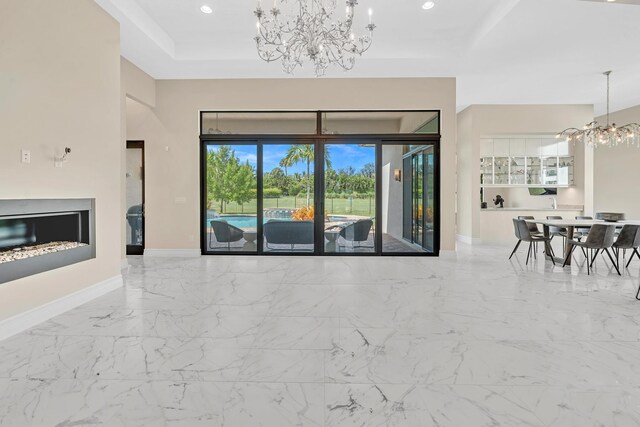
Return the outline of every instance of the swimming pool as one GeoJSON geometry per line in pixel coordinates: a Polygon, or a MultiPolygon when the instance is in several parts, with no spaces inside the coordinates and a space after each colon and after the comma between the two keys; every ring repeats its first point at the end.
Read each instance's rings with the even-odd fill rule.
{"type": "MultiPolygon", "coordinates": [[[[223,220],[232,225],[239,228],[244,229],[253,229],[257,228],[257,216],[246,215],[244,216],[238,215],[236,216],[221,216],[214,218],[208,218],[207,221],[208,226],[212,219],[216,219],[223,220]]],[[[350,218],[343,216],[334,216],[332,215],[328,217],[330,222],[338,222],[349,221],[350,218]]],[[[263,224],[274,218],[269,218],[263,217],[263,224]]],[[[292,219],[290,218],[279,218],[276,220],[283,221],[287,221],[292,219]]]]}

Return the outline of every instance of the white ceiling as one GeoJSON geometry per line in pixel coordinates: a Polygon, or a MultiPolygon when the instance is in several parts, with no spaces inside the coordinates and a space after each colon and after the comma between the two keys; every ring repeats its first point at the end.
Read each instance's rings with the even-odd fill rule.
{"type": "MultiPolygon", "coordinates": [[[[619,0],[615,3],[598,0],[438,0],[435,9],[422,11],[419,0],[358,0],[356,27],[365,26],[366,10],[371,6],[377,27],[372,48],[356,61],[356,67],[350,72],[330,71],[327,77],[456,77],[458,82],[458,109],[473,104],[595,104],[597,115],[605,112],[605,70],[613,70],[611,83],[612,111],[640,105],[640,0],[619,0]]],[[[279,63],[267,64],[256,57],[254,37],[256,0],[94,0],[121,23],[122,55],[157,79],[228,78],[292,78],[282,72],[279,63]],[[200,13],[202,4],[209,4],[215,11],[210,16],[200,13]]],[[[298,72],[295,77],[311,77],[311,69],[298,72]]]]}

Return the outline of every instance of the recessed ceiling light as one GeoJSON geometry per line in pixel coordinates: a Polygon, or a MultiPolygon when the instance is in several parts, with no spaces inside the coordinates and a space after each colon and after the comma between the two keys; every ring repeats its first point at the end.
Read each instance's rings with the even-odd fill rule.
{"type": "Polygon", "coordinates": [[[427,10],[432,9],[435,5],[435,1],[431,0],[427,0],[429,1],[425,1],[422,5],[422,9],[427,10]]]}
{"type": "Polygon", "coordinates": [[[202,13],[209,14],[210,14],[214,11],[213,10],[210,6],[206,5],[202,5],[200,9],[202,13]]]}

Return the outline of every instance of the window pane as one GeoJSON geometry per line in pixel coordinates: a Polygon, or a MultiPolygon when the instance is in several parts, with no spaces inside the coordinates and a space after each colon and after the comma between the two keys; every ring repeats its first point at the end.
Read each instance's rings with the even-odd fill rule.
{"type": "Polygon", "coordinates": [[[257,182],[256,175],[257,149],[256,145],[207,144],[206,177],[207,211],[205,228],[206,234],[207,251],[231,251],[256,252],[257,228],[257,182]]]}
{"type": "Polygon", "coordinates": [[[375,146],[364,144],[327,144],[325,154],[328,159],[325,169],[325,180],[324,184],[325,192],[325,252],[374,252],[375,220],[376,203],[375,198],[375,146]]]}
{"type": "Polygon", "coordinates": [[[439,113],[435,111],[379,111],[377,112],[330,112],[322,113],[323,127],[322,134],[407,134],[412,133],[439,134],[439,113]]]}
{"type": "Polygon", "coordinates": [[[284,144],[280,145],[264,144],[263,149],[263,168],[264,174],[263,181],[264,237],[264,252],[314,252],[314,146],[310,144],[284,144]]]}
{"type": "Polygon", "coordinates": [[[317,117],[316,112],[220,112],[204,112],[202,115],[202,126],[201,133],[213,135],[236,134],[266,135],[271,134],[316,134],[317,124],[317,117]]]}

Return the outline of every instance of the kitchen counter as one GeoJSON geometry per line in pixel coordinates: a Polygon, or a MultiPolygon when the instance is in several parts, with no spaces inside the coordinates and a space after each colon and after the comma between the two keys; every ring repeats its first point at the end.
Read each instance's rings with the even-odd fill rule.
{"type": "Polygon", "coordinates": [[[582,211],[582,207],[563,208],[559,208],[555,209],[551,208],[515,208],[511,207],[499,208],[490,207],[485,209],[481,209],[481,211],[493,211],[491,212],[498,211],[537,211],[552,212],[556,211],[561,212],[567,212],[582,211]]]}
{"type": "Polygon", "coordinates": [[[473,243],[494,244],[515,244],[516,240],[514,235],[513,218],[520,216],[531,216],[537,219],[546,219],[547,216],[555,215],[560,216],[566,219],[572,219],[583,214],[582,206],[574,207],[561,206],[559,209],[545,208],[516,208],[512,207],[498,208],[492,207],[485,209],[480,209],[480,214],[478,227],[479,231],[478,235],[474,236],[473,243]]]}

